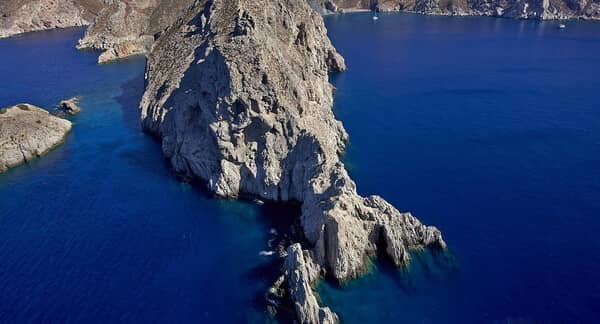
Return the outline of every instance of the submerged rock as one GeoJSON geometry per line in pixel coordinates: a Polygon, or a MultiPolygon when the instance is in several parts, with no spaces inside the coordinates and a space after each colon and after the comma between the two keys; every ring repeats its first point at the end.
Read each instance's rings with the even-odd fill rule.
{"type": "Polygon", "coordinates": [[[62,143],[66,134],[71,130],[72,125],[70,121],[53,116],[43,109],[29,104],[20,104],[16,106],[0,109],[0,173],[16,166],[40,156],[62,143]]]}
{"type": "Polygon", "coordinates": [[[80,97],[74,97],[69,99],[61,101],[59,104],[59,109],[64,112],[70,115],[74,115],[78,114],[81,110],[79,106],[80,97]]]}
{"type": "MultiPolygon", "coordinates": [[[[245,0],[199,0],[170,28],[163,33],[149,53],[146,74],[146,87],[141,104],[143,129],[161,137],[163,152],[178,173],[204,180],[211,191],[222,197],[249,195],[272,201],[299,201],[302,205],[301,226],[310,248],[310,263],[302,252],[307,275],[287,277],[303,293],[310,293],[304,285],[311,285],[322,269],[337,280],[344,281],[359,276],[365,271],[368,258],[383,249],[399,267],[410,260],[410,251],[432,246],[442,248],[446,246],[439,231],[435,227],[425,226],[409,213],[401,213],[379,196],[361,197],[340,160],[348,137],[342,125],[333,115],[333,88],[328,79],[328,73],[345,70],[345,62],[328,40],[322,18],[305,1],[245,0]]],[[[310,302],[300,302],[300,320],[308,322],[319,321],[335,317],[325,314],[323,318],[310,302]]]]}

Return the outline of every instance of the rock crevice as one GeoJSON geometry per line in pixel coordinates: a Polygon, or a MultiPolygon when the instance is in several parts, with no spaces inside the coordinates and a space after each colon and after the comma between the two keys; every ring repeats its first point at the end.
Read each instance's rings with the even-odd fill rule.
{"type": "Polygon", "coordinates": [[[145,130],[161,138],[163,152],[175,170],[183,175],[204,180],[209,190],[222,197],[249,195],[272,201],[297,201],[301,203],[301,224],[310,252],[303,252],[298,246],[287,252],[295,259],[286,263],[287,272],[293,268],[300,272],[286,279],[296,304],[300,305],[299,318],[306,323],[337,321],[336,316],[313,304],[308,287],[316,281],[314,273],[325,273],[340,281],[352,279],[364,273],[369,258],[377,254],[379,242],[385,242],[385,251],[399,267],[410,261],[410,251],[427,247],[446,248],[441,234],[435,227],[425,226],[409,213],[401,213],[379,196],[361,197],[340,160],[349,136],[333,114],[333,88],[328,79],[329,73],[345,70],[345,62],[328,40],[322,18],[305,1],[283,0],[197,0],[176,23],[162,34],[148,55],[145,90],[141,103],[142,125],[145,130]]]}

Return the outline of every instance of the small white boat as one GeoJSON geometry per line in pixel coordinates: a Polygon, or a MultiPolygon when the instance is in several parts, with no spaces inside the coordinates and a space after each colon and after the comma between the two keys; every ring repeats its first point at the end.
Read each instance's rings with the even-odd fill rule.
{"type": "Polygon", "coordinates": [[[379,18],[379,17],[375,15],[371,18],[374,20],[378,20],[379,18]]]}
{"type": "Polygon", "coordinates": [[[559,24],[558,27],[560,29],[565,29],[566,27],[566,25],[564,24],[559,24]]]}

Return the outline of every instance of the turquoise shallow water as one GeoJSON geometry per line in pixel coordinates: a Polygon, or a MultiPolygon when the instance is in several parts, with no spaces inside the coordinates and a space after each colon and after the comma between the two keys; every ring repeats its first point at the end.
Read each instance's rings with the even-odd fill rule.
{"type": "MultiPolygon", "coordinates": [[[[600,108],[597,101],[600,43],[600,25],[582,22],[569,23],[566,30],[557,30],[555,24],[485,18],[456,18],[409,15],[384,15],[375,23],[368,14],[334,16],[326,19],[332,40],[346,58],[350,70],[332,77],[337,88],[335,114],[343,121],[352,138],[345,161],[362,194],[376,193],[442,230],[451,249],[448,258],[419,253],[408,271],[398,271],[384,261],[375,263],[373,273],[342,287],[324,281],[319,288],[322,300],[340,314],[345,323],[383,322],[462,323],[593,323],[600,319],[600,247],[596,237],[600,227],[600,108]]],[[[82,94],[82,113],[74,118],[75,126],[64,145],[38,160],[0,175],[0,322],[68,322],[72,323],[141,322],[266,322],[263,293],[275,276],[275,260],[257,255],[267,247],[271,227],[283,233],[294,210],[214,199],[192,185],[178,182],[162,158],[158,143],[140,131],[138,105],[143,86],[143,58],[102,66],[95,65],[96,53],[73,50],[82,29],[38,33],[0,42],[0,106],[26,101],[49,108],[64,98],[82,94]]]]}

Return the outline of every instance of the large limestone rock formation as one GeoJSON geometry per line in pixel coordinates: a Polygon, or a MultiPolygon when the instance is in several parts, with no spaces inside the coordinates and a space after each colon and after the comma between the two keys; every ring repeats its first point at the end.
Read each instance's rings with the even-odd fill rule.
{"type": "Polygon", "coordinates": [[[27,32],[57,28],[61,28],[87,25],[91,23],[96,15],[100,10],[102,6],[102,0],[2,0],[0,3],[0,38],[8,37],[27,32]]]}
{"type": "Polygon", "coordinates": [[[182,14],[183,10],[191,4],[193,0],[106,0],[105,6],[92,25],[88,29],[84,38],[80,40],[77,46],[80,49],[93,49],[102,51],[98,62],[103,63],[135,55],[145,54],[150,49],[156,38],[182,14]]]}
{"type": "Polygon", "coordinates": [[[526,19],[571,19],[575,18],[588,19],[600,19],[600,0],[469,0],[348,0],[310,0],[321,5],[319,6],[330,12],[338,12],[358,10],[401,11],[441,15],[479,15],[526,19]]]}
{"type": "Polygon", "coordinates": [[[8,169],[29,161],[44,154],[64,141],[65,136],[71,129],[72,125],[70,121],[50,115],[47,111],[35,106],[28,104],[20,104],[16,106],[0,109],[0,172],[4,172],[8,169]]]}
{"type": "MultiPolygon", "coordinates": [[[[333,88],[328,80],[328,72],[345,70],[344,61],[330,43],[321,17],[305,1],[285,0],[198,0],[172,27],[163,33],[149,54],[146,75],[147,85],[141,103],[143,129],[162,138],[162,150],[175,170],[183,175],[203,179],[211,191],[224,198],[247,194],[274,201],[297,201],[302,203],[301,223],[311,251],[310,260],[340,282],[363,274],[369,257],[382,250],[400,267],[410,260],[409,252],[429,246],[444,248],[445,244],[437,228],[423,225],[409,213],[401,213],[380,197],[361,197],[339,158],[348,138],[343,126],[333,115],[333,88]]],[[[317,277],[313,275],[298,275],[302,282],[290,285],[305,292],[317,277]]]]}

